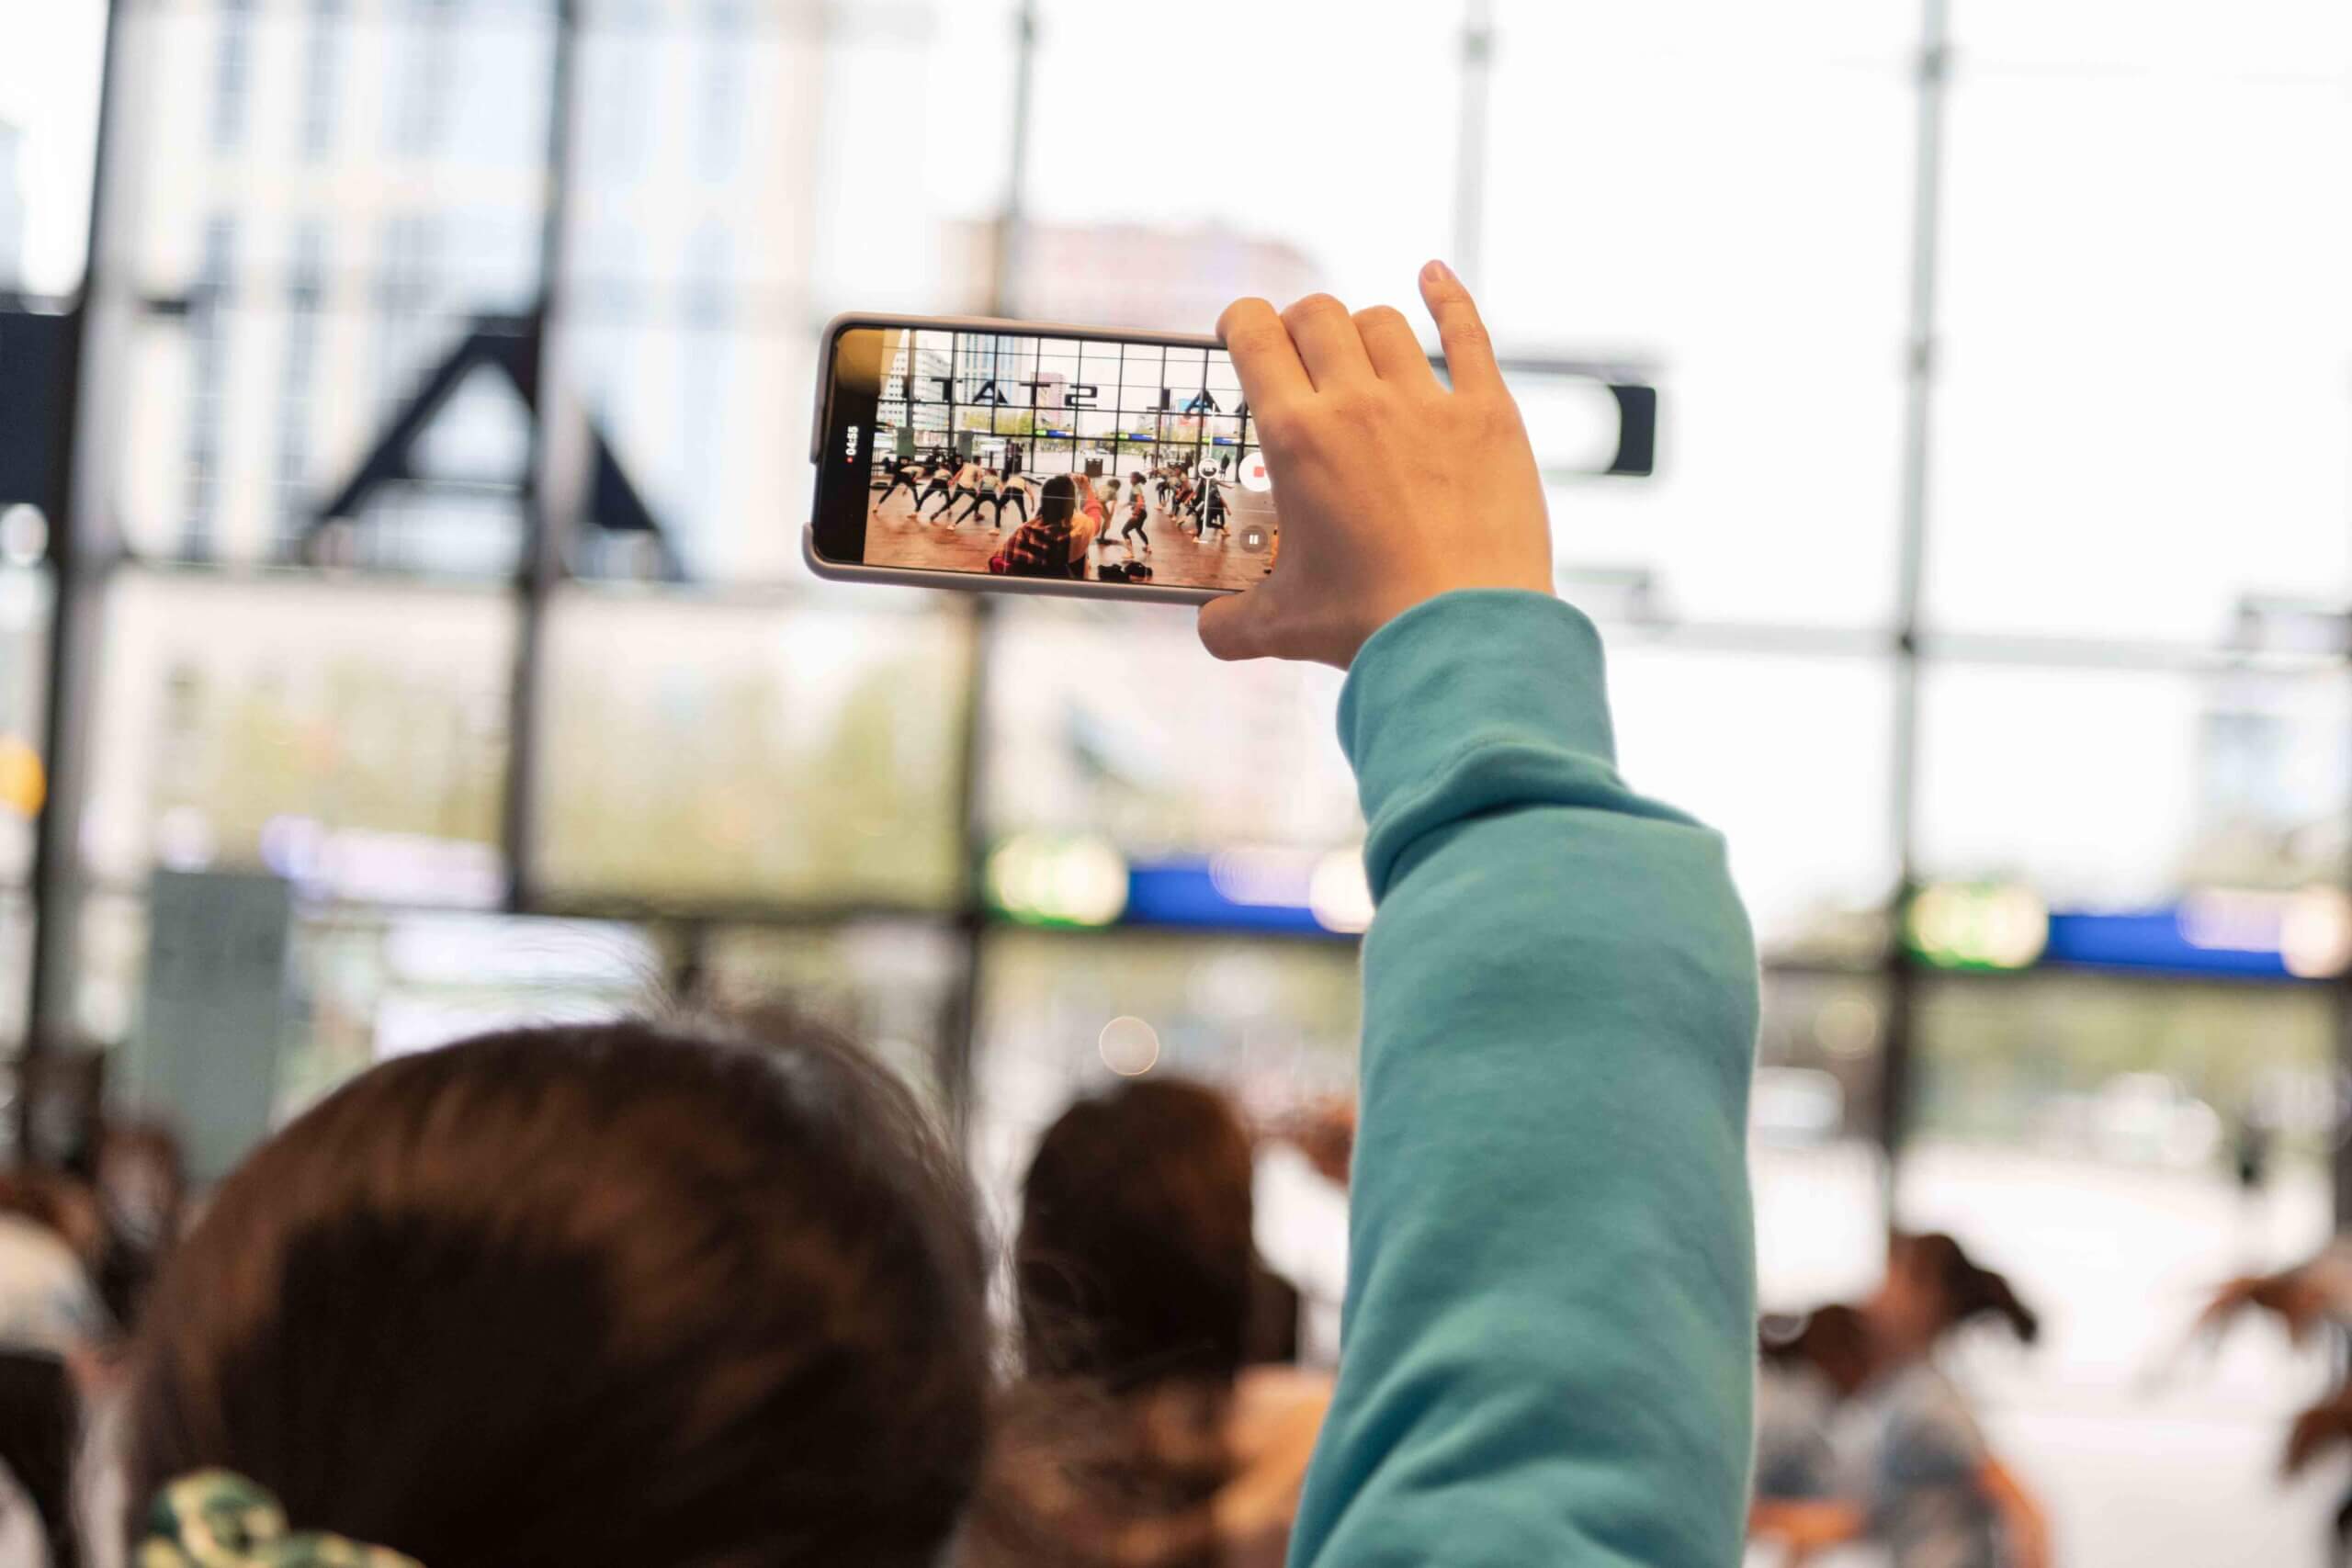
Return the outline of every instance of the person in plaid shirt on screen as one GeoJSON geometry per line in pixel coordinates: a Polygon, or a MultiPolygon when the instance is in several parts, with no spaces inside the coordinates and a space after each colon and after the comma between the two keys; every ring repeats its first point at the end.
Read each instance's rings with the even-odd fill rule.
{"type": "Polygon", "coordinates": [[[1031,577],[1073,577],[1072,548],[1075,538],[1072,524],[1077,494],[1074,483],[1069,476],[1055,476],[1044,483],[1036,516],[1022,525],[990,560],[990,570],[1001,574],[1031,577]]]}

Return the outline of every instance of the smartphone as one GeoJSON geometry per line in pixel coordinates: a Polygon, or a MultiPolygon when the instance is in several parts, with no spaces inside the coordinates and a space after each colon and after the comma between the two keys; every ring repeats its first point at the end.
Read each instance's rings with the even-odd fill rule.
{"type": "Polygon", "coordinates": [[[842,315],[824,332],[811,457],[818,472],[803,553],[817,575],[846,581],[1193,604],[1250,587],[1272,571],[1281,543],[1275,501],[1253,421],[1228,356],[1214,337],[1139,333],[978,318],[842,315]]]}

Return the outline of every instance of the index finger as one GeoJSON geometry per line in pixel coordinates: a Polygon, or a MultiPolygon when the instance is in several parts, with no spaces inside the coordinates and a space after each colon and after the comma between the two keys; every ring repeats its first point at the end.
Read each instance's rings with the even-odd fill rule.
{"type": "Polygon", "coordinates": [[[1267,408],[1309,396],[1313,388],[1295,344],[1273,307],[1262,298],[1250,297],[1236,300],[1219,316],[1216,333],[1227,347],[1250,407],[1261,413],[1267,408]]]}
{"type": "Polygon", "coordinates": [[[1422,270],[1420,283],[1422,297],[1440,332],[1449,380],[1457,391],[1501,392],[1505,387],[1495,359],[1491,341],[1466,287],[1444,262],[1432,259],[1422,270]]]}

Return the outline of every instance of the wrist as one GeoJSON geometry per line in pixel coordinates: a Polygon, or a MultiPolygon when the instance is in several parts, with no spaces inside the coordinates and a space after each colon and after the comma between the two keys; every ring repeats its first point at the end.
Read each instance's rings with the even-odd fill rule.
{"type": "Polygon", "coordinates": [[[1476,597],[1539,598],[1560,602],[1549,581],[1531,583],[1498,581],[1474,580],[1419,583],[1390,592],[1364,595],[1363,611],[1351,629],[1347,659],[1340,667],[1349,669],[1366,645],[1394,625],[1427,606],[1459,596],[1476,597]]]}

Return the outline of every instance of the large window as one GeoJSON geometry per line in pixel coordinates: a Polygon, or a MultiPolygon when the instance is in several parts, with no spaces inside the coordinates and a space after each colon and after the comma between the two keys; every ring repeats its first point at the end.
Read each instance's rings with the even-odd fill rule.
{"type": "Polygon", "coordinates": [[[2340,603],[2352,583],[2352,422],[2343,417],[2344,345],[2352,339],[2352,216],[2321,194],[2341,184],[2352,112],[2341,85],[2346,37],[2339,7],[2272,4],[2190,28],[2192,8],[2098,29],[2067,26],[2060,6],[2046,21],[2023,7],[1963,7],[1963,52],[1951,99],[1943,328],[1929,591],[1937,622],[1962,627],[2211,643],[2227,635],[2248,599],[2315,597],[2340,603]]]}
{"type": "Polygon", "coordinates": [[[748,608],[685,600],[582,594],[560,603],[549,629],[539,850],[548,887],[568,898],[813,906],[864,904],[949,909],[962,895],[959,803],[968,652],[956,625],[929,612],[865,614],[793,600],[777,608],[748,608]]]}
{"type": "MultiPolygon", "coordinates": [[[[2192,1560],[2210,1508],[2154,1515],[2146,1539],[2092,1529],[2113,1475],[2186,1499],[2224,1472],[2247,1534],[2213,1559],[2299,1561],[2324,1504],[2267,1490],[2274,1419],[2318,1371],[2254,1342],[2135,1406],[2137,1380],[2211,1273],[2287,1258],[2326,1234],[2351,965],[2352,213],[2352,21],[2334,0],[2159,8],[2107,0],[1556,5],[1545,0],[147,0],[31,7],[0,54],[0,408],[70,417],[74,464],[40,494],[0,494],[0,1047],[102,1048],[119,1086],[173,1081],[172,967],[194,912],[286,892],[250,1095],[211,1125],[221,1153],[371,1061],[495,1022],[687,1004],[773,1018],[782,1003],[871,1044],[963,1130],[986,1190],[1004,1203],[1039,1128],[1074,1095],[1137,1069],[1211,1077],[1266,1117],[1347,1089],[1356,1044],[1359,806],[1333,730],[1336,672],[1213,664],[1182,612],[842,588],[800,567],[818,333],[837,310],[983,313],[1198,332],[1238,293],[1412,305],[1414,270],[1443,254],[1478,287],[1544,461],[1562,589],[1604,624],[1624,776],[1722,829],[1766,963],[1753,1156],[1766,1300],[1791,1307],[1869,1288],[1887,1223],[1950,1224],[2053,1305],[2051,1344],[2030,1359],[1971,1352],[2000,1437],[2047,1474],[2068,1562],[2192,1560]],[[12,343],[89,283],[78,399],[12,382],[12,343]],[[1615,383],[1657,392],[1652,471],[1610,474],[1615,383]],[[98,169],[104,13],[118,17],[98,169]]],[[[1344,1254],[1337,1196],[1269,1159],[1261,1242],[1328,1321],[1344,1254]]]]}

